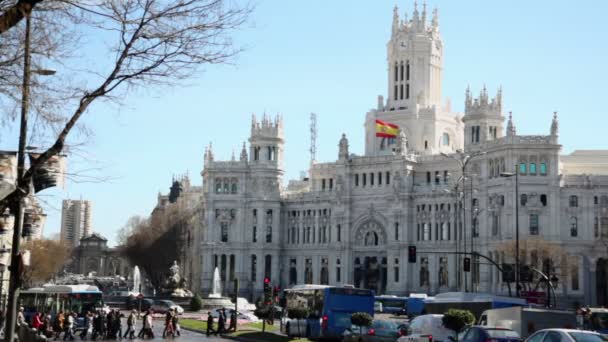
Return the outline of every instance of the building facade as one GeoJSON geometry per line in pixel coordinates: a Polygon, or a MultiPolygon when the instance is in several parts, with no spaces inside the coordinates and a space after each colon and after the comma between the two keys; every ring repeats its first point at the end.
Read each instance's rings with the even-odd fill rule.
{"type": "MultiPolygon", "coordinates": [[[[463,113],[452,112],[450,106],[442,103],[441,90],[444,49],[436,10],[428,17],[426,7],[419,11],[416,7],[409,20],[401,19],[396,7],[392,23],[392,35],[387,45],[387,97],[378,96],[377,105],[364,116],[365,155],[352,155],[346,135],[339,139],[335,162],[312,164],[307,178],[291,181],[283,188],[283,157],[285,141],[282,118],[253,117],[248,145],[244,144],[239,157],[224,161],[216,160],[212,146],[207,147],[204,159],[200,231],[196,236],[195,291],[210,293],[215,267],[226,284],[239,278],[242,296],[254,298],[262,292],[264,276],[283,287],[305,283],[338,285],[351,284],[388,294],[429,293],[462,290],[507,294],[515,288],[494,265],[513,265],[516,218],[519,228],[521,262],[557,279],[556,296],[566,304],[607,304],[608,172],[608,151],[577,151],[569,155],[562,154],[557,113],[547,115],[547,132],[539,135],[517,135],[514,117],[503,112],[502,89],[491,96],[484,87],[477,96],[467,88],[463,113]],[[377,137],[376,119],[399,126],[400,132],[394,139],[377,137]],[[471,272],[463,272],[465,254],[473,251],[483,255],[471,257],[471,272]],[[416,263],[407,262],[409,246],[416,246],[416,263]]],[[[539,275],[534,273],[522,290],[545,291],[539,275]]]]}
{"type": "Polygon", "coordinates": [[[70,246],[75,247],[79,245],[81,239],[92,234],[91,220],[92,218],[92,204],[90,201],[82,200],[73,200],[68,199],[63,200],[62,209],[61,225],[60,240],[70,246]]]}
{"type": "Polygon", "coordinates": [[[130,277],[132,273],[132,269],[128,261],[122,254],[119,248],[111,248],[107,246],[107,239],[98,234],[94,233],[81,239],[79,245],[72,250],[71,257],[67,264],[67,271],[73,274],[87,275],[91,274],[97,277],[112,277],[121,276],[126,278],[130,277]]]}

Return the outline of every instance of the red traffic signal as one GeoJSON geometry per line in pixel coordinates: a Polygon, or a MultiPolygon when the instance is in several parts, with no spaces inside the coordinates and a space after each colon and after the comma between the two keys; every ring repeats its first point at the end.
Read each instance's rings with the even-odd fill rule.
{"type": "Polygon", "coordinates": [[[270,282],[270,278],[266,277],[264,279],[264,284],[269,284],[270,282]]]}

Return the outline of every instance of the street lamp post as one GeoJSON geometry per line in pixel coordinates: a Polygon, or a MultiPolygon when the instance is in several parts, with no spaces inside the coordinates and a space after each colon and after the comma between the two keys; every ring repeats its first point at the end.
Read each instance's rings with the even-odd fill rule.
{"type": "MultiPolygon", "coordinates": [[[[461,176],[458,182],[462,181],[462,193],[460,205],[461,206],[463,221],[462,219],[463,229],[462,239],[463,241],[463,251],[466,255],[467,250],[466,237],[467,239],[466,230],[466,180],[468,176],[466,170],[468,163],[474,158],[486,154],[486,152],[480,151],[469,153],[464,153],[458,150],[457,154],[459,158],[454,155],[449,155],[445,153],[441,153],[442,156],[455,160],[460,164],[461,170],[461,176]]],[[[464,272],[464,278],[465,292],[468,292],[468,285],[467,272],[464,272]]],[[[473,252],[473,232],[471,232],[471,252],[473,252]]],[[[471,178],[471,199],[472,197],[473,187],[473,183],[471,178]]]]}
{"type": "Polygon", "coordinates": [[[515,257],[515,271],[516,293],[516,297],[520,298],[520,282],[519,280],[520,276],[519,269],[520,271],[519,242],[519,205],[518,174],[517,165],[515,165],[515,172],[511,173],[503,172],[499,176],[508,178],[511,177],[515,177],[515,245],[516,243],[515,250],[516,248],[515,257]]]}
{"type": "Polygon", "coordinates": [[[20,246],[23,227],[26,202],[26,196],[29,191],[30,184],[24,184],[25,164],[25,157],[27,137],[29,102],[29,91],[31,74],[33,73],[46,76],[55,74],[55,70],[31,70],[31,53],[30,49],[31,35],[31,15],[26,15],[25,20],[24,59],[22,91],[21,107],[20,130],[17,161],[17,175],[16,182],[17,188],[22,194],[21,198],[14,201],[11,205],[12,212],[15,214],[15,221],[14,226],[9,271],[10,269],[9,289],[8,296],[5,335],[5,341],[9,342],[13,342],[15,335],[15,327],[17,308],[18,293],[21,285],[21,261],[20,246]]]}

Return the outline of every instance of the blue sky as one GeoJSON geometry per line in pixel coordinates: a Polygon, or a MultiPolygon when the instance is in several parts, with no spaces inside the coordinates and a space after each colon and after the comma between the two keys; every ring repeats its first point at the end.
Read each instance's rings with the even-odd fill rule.
{"type": "MultiPolygon", "coordinates": [[[[234,148],[238,156],[242,142],[248,138],[251,113],[283,114],[286,138],[286,179],[297,178],[308,164],[309,135],[308,130],[309,112],[318,114],[318,161],[330,161],[336,158],[338,141],[342,133],[347,133],[353,153],[363,153],[363,122],[366,111],[375,106],[377,95],[386,93],[386,43],[389,38],[394,1],[297,1],[259,0],[250,23],[235,34],[235,41],[246,49],[231,65],[208,66],[185,86],[156,90],[140,90],[124,99],[125,106],[119,108],[101,103],[94,104],[86,115],[86,122],[95,134],[86,146],[89,162],[79,160],[69,166],[73,169],[102,167],[100,174],[113,180],[102,183],[68,183],[66,188],[45,191],[48,219],[44,234],[50,236],[59,231],[61,198],[81,198],[93,201],[93,228],[113,241],[116,232],[131,215],[148,215],[155,204],[158,191],[167,192],[173,175],[188,172],[194,184],[201,184],[204,146],[212,140],[216,159],[229,159],[234,148]]],[[[608,145],[603,141],[608,113],[603,100],[607,93],[608,68],[606,64],[608,24],[603,16],[608,10],[608,1],[449,1],[428,1],[429,10],[439,7],[441,33],[445,44],[443,94],[451,99],[453,110],[463,111],[464,92],[468,84],[476,94],[485,83],[491,95],[502,84],[504,109],[513,112],[518,134],[548,134],[553,110],[559,111],[561,142],[566,153],[579,149],[605,149],[608,145]]],[[[398,1],[401,15],[405,10],[411,15],[414,1],[398,1]]]]}

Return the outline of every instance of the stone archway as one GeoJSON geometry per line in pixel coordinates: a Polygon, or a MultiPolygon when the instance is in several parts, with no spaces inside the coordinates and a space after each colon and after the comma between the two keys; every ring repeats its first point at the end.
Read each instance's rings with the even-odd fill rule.
{"type": "Polygon", "coordinates": [[[596,288],[597,302],[598,306],[603,307],[608,305],[608,259],[601,258],[597,261],[596,268],[596,288]]]}
{"type": "Polygon", "coordinates": [[[386,266],[387,255],[386,251],[387,235],[384,226],[379,222],[373,219],[368,219],[359,224],[355,232],[353,243],[354,255],[354,282],[357,287],[365,288],[373,290],[378,294],[384,293],[386,289],[387,279],[387,264],[386,266]]]}

